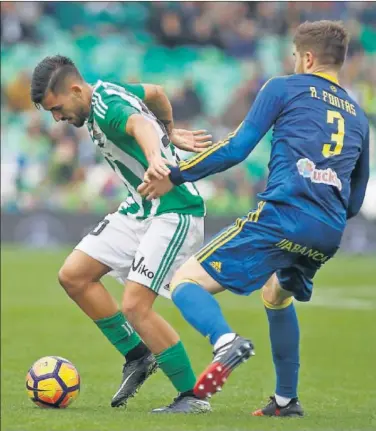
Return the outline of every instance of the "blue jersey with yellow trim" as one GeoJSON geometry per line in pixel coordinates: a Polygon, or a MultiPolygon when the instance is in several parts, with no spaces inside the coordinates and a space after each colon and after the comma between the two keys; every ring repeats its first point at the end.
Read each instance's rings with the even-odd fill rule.
{"type": "Polygon", "coordinates": [[[187,181],[195,181],[208,175],[225,170],[245,159],[267,131],[274,125],[268,180],[266,190],[258,196],[263,200],[289,205],[339,230],[343,229],[347,219],[353,216],[359,211],[362,204],[369,175],[369,125],[365,113],[338,83],[335,79],[323,74],[298,74],[270,79],[260,91],[245,119],[238,129],[224,140],[194,157],[180,163],[178,167],[171,168],[170,177],[173,183],[178,184],[187,181]]]}

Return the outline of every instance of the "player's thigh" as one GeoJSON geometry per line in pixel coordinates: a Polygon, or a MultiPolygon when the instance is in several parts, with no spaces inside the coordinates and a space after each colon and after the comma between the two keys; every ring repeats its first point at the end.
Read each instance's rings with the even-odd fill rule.
{"type": "Polygon", "coordinates": [[[140,222],[128,216],[118,213],[108,214],[88,235],[87,234],[75,249],[84,253],[112,270],[108,274],[114,277],[123,284],[125,278],[124,274],[127,275],[132,264],[133,259],[139,243],[138,235],[142,227],[140,222]]]}
{"type": "Polygon", "coordinates": [[[60,270],[58,275],[60,283],[65,287],[72,287],[80,285],[84,286],[88,283],[98,281],[103,276],[109,272],[110,268],[106,265],[93,258],[81,250],[73,250],[71,254],[67,257],[60,270]]]}
{"type": "Polygon", "coordinates": [[[191,256],[182,266],[179,267],[173,275],[170,284],[171,288],[171,292],[181,283],[185,281],[192,281],[198,284],[207,291],[213,294],[221,292],[225,289],[212,277],[208,273],[197,260],[195,256],[191,256]]]}
{"type": "Polygon", "coordinates": [[[203,241],[203,219],[188,215],[169,213],[154,218],[148,223],[148,227],[138,247],[133,264],[127,279],[142,284],[158,294],[166,297],[170,297],[169,286],[174,271],[199,249],[203,241]]]}
{"type": "Polygon", "coordinates": [[[240,218],[233,224],[214,237],[206,246],[195,255],[198,262],[209,275],[222,287],[235,293],[243,295],[248,295],[254,291],[262,288],[272,275],[279,267],[287,264],[286,255],[276,245],[281,239],[278,232],[270,227],[271,223],[261,219],[264,213],[257,210],[246,217],[240,218]]]}

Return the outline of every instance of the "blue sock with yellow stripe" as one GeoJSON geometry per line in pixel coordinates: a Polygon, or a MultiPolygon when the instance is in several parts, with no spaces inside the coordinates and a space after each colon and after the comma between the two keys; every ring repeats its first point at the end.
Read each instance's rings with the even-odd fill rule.
{"type": "Polygon", "coordinates": [[[222,313],[220,306],[210,293],[205,290],[198,284],[190,280],[184,280],[176,286],[172,293],[172,300],[179,310],[185,319],[189,323],[204,336],[208,336],[211,344],[214,345],[222,335],[234,332],[227,323],[222,313]]]}
{"type": "Polygon", "coordinates": [[[273,359],[275,367],[277,380],[275,393],[281,397],[292,398],[297,397],[298,373],[300,364],[299,361],[299,340],[300,336],[298,320],[292,298],[288,298],[282,306],[274,306],[270,304],[264,299],[263,300],[269,323],[269,332],[273,359]]]}

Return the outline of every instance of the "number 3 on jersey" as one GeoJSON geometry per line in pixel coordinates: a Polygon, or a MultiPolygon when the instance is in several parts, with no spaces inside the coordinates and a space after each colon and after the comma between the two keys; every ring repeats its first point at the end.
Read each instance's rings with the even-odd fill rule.
{"type": "Polygon", "coordinates": [[[333,124],[335,119],[336,121],[337,119],[338,127],[337,133],[332,133],[331,140],[336,143],[336,144],[333,150],[331,148],[333,144],[324,144],[323,146],[322,153],[326,158],[340,154],[342,150],[343,146],[345,130],[345,124],[344,119],[340,112],[328,110],[327,113],[327,123],[333,124]]]}

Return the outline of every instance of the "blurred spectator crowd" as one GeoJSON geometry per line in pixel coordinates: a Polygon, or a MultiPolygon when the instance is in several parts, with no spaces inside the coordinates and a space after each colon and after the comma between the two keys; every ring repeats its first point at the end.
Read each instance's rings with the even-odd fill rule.
{"type": "MultiPolygon", "coordinates": [[[[90,83],[98,79],[128,82],[152,82],[164,85],[172,101],[176,126],[190,129],[205,128],[211,132],[216,140],[222,138],[241,122],[263,83],[272,76],[291,73],[293,69],[291,42],[296,27],[305,20],[338,19],[345,21],[352,35],[347,64],[340,82],[366,111],[371,121],[371,165],[374,176],[376,168],[376,11],[375,2],[340,2],[79,2],[1,2],[1,90],[2,210],[15,211],[43,208],[60,209],[66,211],[86,211],[107,212],[116,209],[127,192],[96,151],[85,128],[75,129],[68,125],[53,123],[50,114],[35,110],[29,98],[30,76],[34,66],[46,55],[62,54],[71,57],[90,83]]],[[[230,215],[245,212],[255,203],[255,196],[265,185],[270,148],[270,132],[245,162],[230,171],[200,182],[199,186],[207,201],[209,214],[230,215]]]]}

